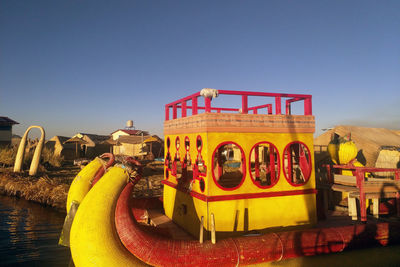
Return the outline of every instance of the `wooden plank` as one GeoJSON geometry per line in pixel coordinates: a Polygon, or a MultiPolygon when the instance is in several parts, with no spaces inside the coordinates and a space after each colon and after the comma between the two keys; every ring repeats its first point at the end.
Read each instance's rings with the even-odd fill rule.
{"type": "Polygon", "coordinates": [[[147,210],[148,215],[151,223],[151,225],[155,226],[159,226],[170,221],[172,221],[167,216],[160,211],[158,210],[152,209],[148,209],[150,210],[147,210]]]}
{"type": "Polygon", "coordinates": [[[400,181],[396,181],[392,180],[390,181],[385,181],[381,182],[373,181],[368,181],[364,182],[364,187],[363,187],[366,193],[391,193],[400,192],[400,181]]]}
{"type": "Polygon", "coordinates": [[[335,174],[334,177],[334,184],[339,184],[352,186],[356,186],[356,178],[355,176],[351,176],[335,174]]]}
{"type": "MultiPolygon", "coordinates": [[[[374,192],[364,194],[366,195],[366,199],[371,199],[378,198],[382,199],[383,198],[395,198],[396,196],[396,192],[384,192],[382,193],[374,192]]],[[[349,195],[349,197],[352,197],[359,198],[359,192],[350,192],[349,195]]]]}
{"type": "Polygon", "coordinates": [[[333,184],[335,185],[331,185],[333,186],[331,187],[333,191],[348,192],[359,192],[358,188],[354,186],[349,186],[345,185],[333,184]]]}

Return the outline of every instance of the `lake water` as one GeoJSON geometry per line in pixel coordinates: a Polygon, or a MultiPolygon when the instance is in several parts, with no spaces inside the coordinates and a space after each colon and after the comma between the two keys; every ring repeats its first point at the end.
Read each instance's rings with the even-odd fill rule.
{"type": "MultiPolygon", "coordinates": [[[[72,266],[69,248],[57,245],[64,220],[65,214],[58,212],[51,208],[47,208],[41,205],[20,199],[0,195],[0,266],[38,266],[42,267],[53,266],[72,266]]],[[[279,262],[261,264],[258,266],[287,267],[303,267],[322,266],[326,267],[361,266],[383,266],[387,267],[392,266],[400,266],[400,245],[384,248],[373,248],[364,250],[352,251],[337,254],[291,259],[279,262]]]]}
{"type": "Polygon", "coordinates": [[[70,260],[70,252],[68,248],[58,245],[58,241],[63,224],[65,214],[58,212],[51,208],[47,208],[41,205],[24,200],[0,195],[0,266],[69,266],[70,260]]]}

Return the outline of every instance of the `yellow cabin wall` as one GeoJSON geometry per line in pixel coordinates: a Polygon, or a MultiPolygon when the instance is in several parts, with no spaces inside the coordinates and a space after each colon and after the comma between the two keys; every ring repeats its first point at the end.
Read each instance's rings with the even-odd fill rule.
{"type": "MultiPolygon", "coordinates": [[[[193,183],[192,191],[206,196],[220,196],[269,192],[277,192],[310,189],[315,189],[315,177],[313,139],[313,133],[236,133],[204,132],[200,133],[191,133],[165,136],[165,150],[167,155],[167,137],[171,143],[169,150],[172,161],[176,152],[175,145],[176,136],[180,137],[180,147],[178,152],[182,162],[185,156],[184,138],[188,135],[190,142],[190,154],[193,165],[197,156],[196,139],[199,134],[202,138],[203,146],[201,153],[207,167],[207,174],[205,178],[205,191],[201,192],[198,179],[193,183]],[[245,154],[246,170],[245,179],[242,185],[236,190],[223,190],[215,184],[212,174],[212,157],[214,150],[219,144],[230,140],[241,146],[245,154]],[[276,185],[270,188],[264,189],[258,187],[253,183],[249,171],[249,163],[250,151],[255,144],[264,141],[270,142],[278,148],[280,165],[279,179],[276,185]],[[309,149],[311,158],[311,174],[307,184],[300,186],[294,186],[288,183],[283,172],[283,152],[286,146],[293,141],[299,141],[305,144],[309,149]]],[[[194,236],[198,236],[200,219],[204,215],[204,229],[210,230],[209,214],[214,213],[216,232],[222,232],[243,231],[273,227],[280,227],[309,224],[314,224],[316,220],[316,205],[315,194],[280,196],[206,202],[175,189],[168,185],[164,185],[164,207],[166,215],[171,218],[194,236]],[[182,205],[186,205],[187,209],[186,214],[183,213],[182,205]]],[[[177,184],[178,180],[171,173],[166,181],[173,184],[177,184]]]]}

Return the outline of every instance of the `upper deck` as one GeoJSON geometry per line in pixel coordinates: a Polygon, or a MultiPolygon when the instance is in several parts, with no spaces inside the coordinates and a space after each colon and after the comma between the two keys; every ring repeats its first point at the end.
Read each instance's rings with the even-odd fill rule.
{"type": "Polygon", "coordinates": [[[164,134],[170,134],[204,132],[280,132],[284,133],[293,132],[313,133],[315,130],[315,121],[312,112],[312,96],[303,94],[291,94],[226,90],[204,89],[199,92],[170,103],[165,105],[165,111],[164,134]],[[241,102],[240,107],[218,107],[212,106],[212,98],[221,97],[221,95],[227,95],[236,96],[241,102]],[[304,109],[300,109],[299,114],[292,114],[292,104],[296,102],[303,103],[304,109]],[[249,100],[254,100],[256,97],[258,101],[262,100],[263,104],[251,105],[249,100]],[[282,113],[282,102],[285,104],[284,109],[284,113],[282,113]]]}

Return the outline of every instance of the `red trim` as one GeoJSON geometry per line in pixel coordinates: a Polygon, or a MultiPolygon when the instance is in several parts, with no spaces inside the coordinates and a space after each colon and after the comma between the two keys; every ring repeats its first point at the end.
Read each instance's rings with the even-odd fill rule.
{"type": "Polygon", "coordinates": [[[246,162],[245,155],[244,151],[242,147],[236,143],[232,141],[227,141],[219,144],[214,150],[214,151],[212,155],[212,168],[211,170],[213,179],[215,184],[221,189],[225,191],[230,191],[238,189],[244,182],[246,175],[246,162]],[[221,146],[225,145],[228,144],[233,144],[237,146],[239,148],[241,152],[242,172],[242,179],[240,183],[235,187],[231,188],[228,188],[222,187],[216,179],[214,172],[215,164],[214,166],[214,161],[215,155],[218,150],[221,146]]]}
{"type": "Polygon", "coordinates": [[[213,245],[209,239],[201,243],[197,240],[175,240],[171,238],[165,237],[165,233],[158,228],[139,225],[132,213],[132,207],[140,200],[132,198],[133,184],[129,183],[120,195],[115,208],[115,227],[122,244],[130,253],[150,266],[200,266],[252,266],[264,262],[282,261],[291,258],[327,254],[372,247],[382,247],[400,243],[400,222],[359,224],[344,226],[324,228],[315,228],[303,230],[271,232],[256,236],[238,237],[219,240],[213,245]]]}
{"type": "MultiPolygon", "coordinates": [[[[193,197],[206,202],[224,201],[231,200],[247,199],[260,198],[274,197],[287,196],[301,195],[308,194],[316,194],[317,190],[313,188],[305,189],[285,191],[263,192],[255,193],[251,193],[231,195],[208,196],[192,191],[189,194],[193,197]]],[[[184,193],[188,194],[188,192],[179,189],[176,184],[170,182],[163,179],[162,184],[169,186],[184,193]]]]}
{"type": "MultiPolygon", "coordinates": [[[[253,183],[258,187],[262,189],[272,188],[275,184],[276,185],[279,180],[280,176],[281,167],[280,162],[280,157],[279,152],[276,146],[273,144],[267,141],[262,141],[255,144],[250,151],[249,158],[249,169],[250,177],[253,183]],[[261,144],[265,144],[272,145],[277,154],[277,163],[278,167],[277,176],[275,179],[275,181],[269,185],[265,186],[261,186],[258,182],[256,182],[252,174],[251,167],[251,157],[253,150],[257,146],[261,144]]],[[[255,158],[257,159],[257,155],[255,158]]]]}
{"type": "MultiPolygon", "coordinates": [[[[260,106],[248,106],[248,96],[257,97],[270,97],[275,98],[275,108],[276,114],[281,114],[281,104],[282,98],[289,98],[286,103],[286,107],[290,109],[290,103],[297,101],[304,101],[304,115],[312,115],[312,96],[303,94],[286,94],[276,93],[256,92],[242,91],[222,90],[218,90],[218,95],[238,95],[242,96],[242,111],[244,114],[248,113],[248,110],[253,110],[255,115],[260,106]]],[[[200,98],[200,91],[191,95],[175,101],[166,105],[165,106],[165,119],[166,121],[170,120],[170,107],[173,110],[172,119],[177,119],[177,108],[182,108],[182,117],[186,117],[187,115],[186,109],[192,109],[192,115],[198,114],[198,109],[205,109],[205,112],[208,113],[216,109],[219,114],[222,111],[239,111],[235,108],[217,107],[211,107],[211,98],[204,98],[204,107],[198,106],[198,98],[200,98]],[[187,106],[187,101],[192,101],[192,106],[187,106]]],[[[272,114],[272,104],[271,109],[268,107],[269,112],[267,112],[272,114]]]]}
{"type": "MultiPolygon", "coordinates": [[[[306,144],[300,141],[294,141],[290,143],[286,145],[286,146],[284,149],[282,158],[283,160],[283,164],[282,162],[283,168],[283,172],[286,179],[289,184],[296,187],[305,185],[310,179],[312,170],[312,160],[310,150],[306,144]],[[305,182],[303,183],[296,184],[291,181],[291,177],[288,177],[286,173],[285,168],[289,166],[285,166],[284,156],[287,154],[287,149],[293,144],[297,144],[302,144],[307,150],[309,157],[308,161],[309,165],[310,173],[309,171],[308,177],[305,177],[305,182]]],[[[289,158],[288,161],[289,163],[289,158]]],[[[291,155],[290,156],[291,158],[291,155]]]]}

